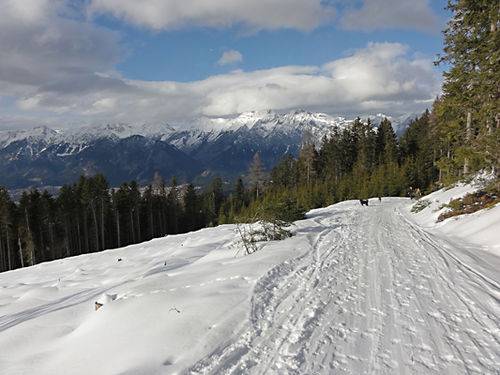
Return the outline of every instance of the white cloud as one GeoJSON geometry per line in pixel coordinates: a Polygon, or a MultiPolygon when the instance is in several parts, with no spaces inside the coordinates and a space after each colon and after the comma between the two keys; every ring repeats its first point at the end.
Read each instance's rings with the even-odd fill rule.
{"type": "Polygon", "coordinates": [[[352,8],[345,12],[342,18],[341,23],[345,29],[356,30],[372,31],[376,29],[388,29],[392,28],[413,29],[434,32],[439,31],[439,22],[438,18],[434,13],[429,4],[430,0],[363,0],[363,4],[361,8],[352,8]]]}
{"type": "Polygon", "coordinates": [[[328,21],[335,15],[335,9],[330,6],[324,5],[321,0],[244,0],[143,0],[91,0],[90,13],[108,13],[133,24],[157,30],[164,30],[179,29],[193,26],[223,28],[240,25],[251,31],[268,30],[287,28],[306,30],[311,30],[328,21]]]}
{"type": "MultiPolygon", "coordinates": [[[[407,47],[396,43],[369,44],[366,48],[355,51],[351,56],[319,66],[290,66],[246,72],[239,70],[193,82],[148,82],[125,79],[116,74],[106,75],[101,72],[112,72],[122,55],[116,34],[108,30],[72,17],[61,17],[69,11],[64,0],[0,0],[0,51],[0,115],[10,123],[19,125],[25,119],[32,119],[40,123],[50,121],[95,121],[106,120],[129,121],[181,121],[198,116],[227,116],[251,110],[286,110],[298,107],[332,113],[361,115],[360,111],[384,111],[390,113],[420,110],[439,93],[441,81],[434,69],[431,61],[407,56],[407,47]]],[[[239,62],[243,57],[236,51],[229,51],[221,58],[220,63],[239,62]]],[[[241,21],[248,27],[278,27],[278,23],[257,23],[247,18],[241,21]]],[[[293,6],[304,3],[321,8],[320,1],[286,0],[293,6]]],[[[295,27],[311,27],[316,23],[294,22],[295,27]]],[[[282,0],[267,1],[270,7],[280,5],[282,0]]],[[[206,13],[206,9],[193,7],[200,12],[200,20],[206,13]]],[[[217,0],[212,3],[216,10],[224,1],[217,0]]],[[[260,11],[265,8],[262,0],[255,7],[260,11]]],[[[179,8],[187,13],[184,2],[178,2],[179,8]]],[[[133,3],[123,0],[123,9],[133,3]]],[[[153,2],[145,2],[144,8],[153,2]]],[[[194,0],[188,4],[198,3],[194,0]]]]}
{"type": "Polygon", "coordinates": [[[218,65],[222,65],[220,66],[241,62],[243,61],[243,57],[241,53],[239,51],[233,50],[229,50],[231,51],[225,51],[222,56],[218,61],[218,65]]]}
{"type": "Polygon", "coordinates": [[[332,113],[340,113],[354,116],[383,111],[392,115],[423,110],[440,90],[440,80],[430,60],[412,59],[406,56],[407,47],[396,43],[375,43],[354,52],[352,56],[330,62],[322,66],[291,66],[248,72],[240,70],[194,82],[148,82],[101,76],[90,82],[86,90],[62,93],[56,90],[38,92],[36,96],[21,98],[17,104],[35,110],[46,110],[52,113],[67,113],[75,116],[126,121],[180,121],[199,116],[226,116],[252,110],[286,110],[300,107],[332,113]]]}
{"type": "Polygon", "coordinates": [[[56,91],[60,92],[85,89],[89,81],[93,79],[95,71],[110,69],[118,62],[121,54],[115,33],[77,20],[59,17],[59,13],[67,11],[65,2],[56,0],[25,0],[21,1],[11,0],[0,0],[0,49],[2,53],[0,60],[0,94],[8,94],[27,95],[41,91],[56,91]]]}

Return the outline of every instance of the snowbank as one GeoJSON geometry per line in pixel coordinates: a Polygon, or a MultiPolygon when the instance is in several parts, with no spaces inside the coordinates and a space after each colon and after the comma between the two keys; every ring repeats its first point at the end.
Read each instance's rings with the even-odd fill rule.
{"type": "Polygon", "coordinates": [[[310,249],[301,237],[284,243],[272,242],[260,245],[262,249],[251,256],[243,256],[236,243],[238,238],[234,227],[229,224],[186,234],[171,236],[123,248],[59,260],[0,274],[0,373],[5,374],[72,374],[163,373],[176,373],[209,354],[209,350],[223,342],[236,331],[250,310],[252,292],[257,280],[275,265],[310,249]],[[96,311],[95,302],[104,305],[96,311]]]}
{"type": "Polygon", "coordinates": [[[427,207],[416,213],[412,213],[411,216],[419,225],[434,233],[438,233],[446,236],[452,240],[459,240],[479,250],[488,251],[500,257],[500,205],[498,204],[492,208],[486,209],[470,214],[455,216],[447,219],[441,222],[437,222],[439,215],[447,209],[442,206],[453,200],[463,197],[467,194],[482,189],[493,176],[487,175],[483,175],[476,178],[469,183],[458,183],[449,188],[439,190],[421,198],[417,204],[427,207]]]}

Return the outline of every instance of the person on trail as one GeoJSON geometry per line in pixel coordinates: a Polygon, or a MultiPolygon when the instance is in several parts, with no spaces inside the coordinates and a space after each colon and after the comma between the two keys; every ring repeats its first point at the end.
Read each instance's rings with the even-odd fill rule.
{"type": "Polygon", "coordinates": [[[414,196],[414,191],[412,186],[409,187],[408,195],[410,198],[412,200],[414,196]]]}
{"type": "Polygon", "coordinates": [[[422,195],[420,190],[421,189],[417,188],[415,194],[415,196],[417,200],[420,199],[421,195],[422,195]]]}

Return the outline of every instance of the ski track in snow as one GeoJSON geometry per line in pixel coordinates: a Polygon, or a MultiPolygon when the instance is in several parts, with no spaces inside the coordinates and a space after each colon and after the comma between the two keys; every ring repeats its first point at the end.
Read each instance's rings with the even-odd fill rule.
{"type": "Polygon", "coordinates": [[[254,291],[250,315],[242,329],[209,356],[201,360],[187,371],[191,374],[329,374],[335,373],[444,374],[498,374],[500,366],[500,287],[496,281],[484,275],[473,265],[468,265],[446,248],[445,244],[411,222],[403,212],[402,200],[388,200],[368,207],[347,203],[338,205],[339,211],[314,213],[310,216],[319,225],[302,233],[311,243],[314,250],[292,260],[279,264],[258,281],[254,291]]]}

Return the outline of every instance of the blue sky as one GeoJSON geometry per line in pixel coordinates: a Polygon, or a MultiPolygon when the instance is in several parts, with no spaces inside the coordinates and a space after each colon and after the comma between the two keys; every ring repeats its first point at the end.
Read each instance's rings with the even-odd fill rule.
{"type": "Polygon", "coordinates": [[[0,47],[3,51],[0,63],[0,130],[44,124],[55,127],[111,121],[184,123],[201,116],[215,117],[236,115],[242,112],[267,109],[285,111],[301,108],[352,117],[383,112],[393,116],[421,111],[429,106],[440,91],[442,67],[435,67],[432,62],[442,50],[442,31],[449,16],[445,0],[252,0],[78,0],[0,0],[0,47]]]}

